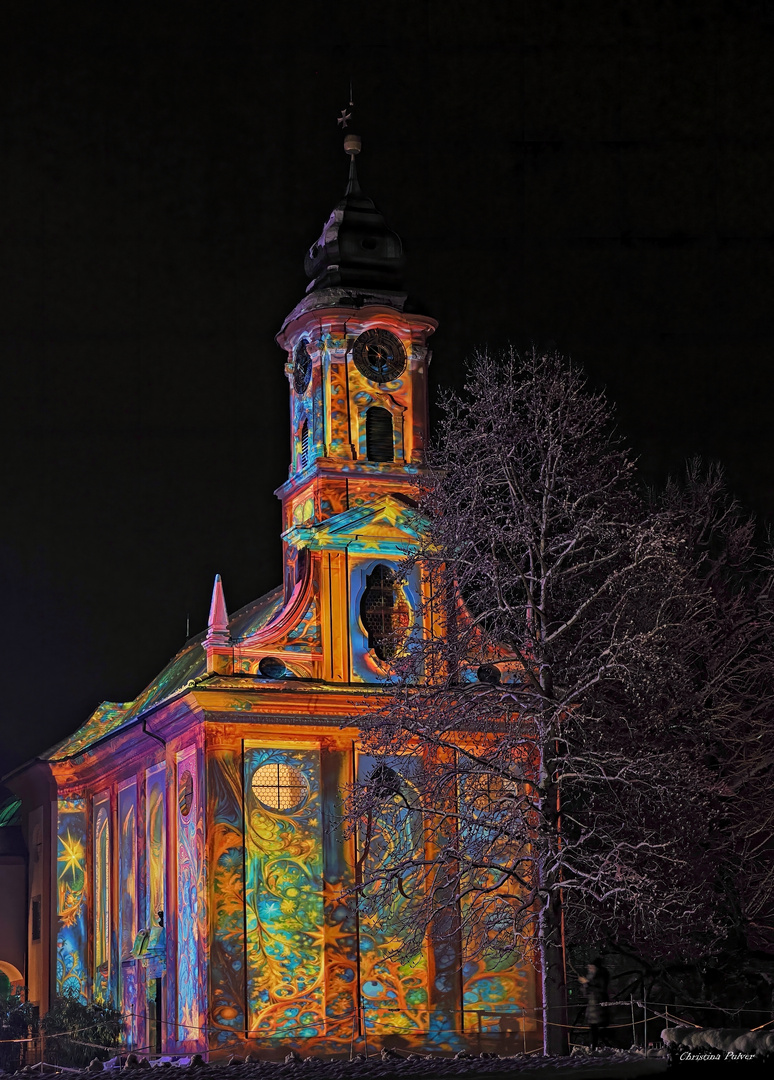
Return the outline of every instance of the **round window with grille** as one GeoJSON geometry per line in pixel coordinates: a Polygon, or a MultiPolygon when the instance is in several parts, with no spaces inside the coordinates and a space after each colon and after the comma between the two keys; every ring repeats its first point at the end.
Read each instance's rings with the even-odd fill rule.
{"type": "Polygon", "coordinates": [[[261,766],[254,772],[251,783],[252,791],[259,802],[266,808],[274,811],[289,812],[294,810],[302,804],[308,795],[308,786],[302,773],[294,766],[282,763],[268,763],[261,766]]]}
{"type": "Polygon", "coordinates": [[[355,342],[353,354],[356,367],[367,379],[381,383],[394,380],[403,372],[406,362],[406,355],[402,343],[390,332],[380,329],[371,329],[360,335],[355,342]]]}

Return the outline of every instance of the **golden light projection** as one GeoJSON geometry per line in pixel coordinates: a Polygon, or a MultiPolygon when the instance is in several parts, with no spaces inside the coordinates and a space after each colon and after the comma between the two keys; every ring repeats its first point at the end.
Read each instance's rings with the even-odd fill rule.
{"type": "Polygon", "coordinates": [[[59,875],[59,880],[66,879],[75,880],[77,876],[83,874],[85,855],[85,847],[83,839],[77,836],[73,836],[68,828],[64,837],[60,838],[60,853],[57,861],[63,865],[59,875]]]}

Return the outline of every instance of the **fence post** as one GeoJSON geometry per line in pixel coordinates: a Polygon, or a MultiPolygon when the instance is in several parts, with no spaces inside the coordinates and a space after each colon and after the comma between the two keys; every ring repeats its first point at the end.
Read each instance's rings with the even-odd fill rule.
{"type": "Polygon", "coordinates": [[[633,994],[630,992],[631,1019],[632,1017],[632,1035],[633,1037],[632,1046],[636,1046],[637,1044],[636,1028],[634,1008],[633,998],[633,994]]]}
{"type": "Polygon", "coordinates": [[[645,1057],[648,1057],[647,1023],[647,1005],[644,986],[644,979],[643,981],[643,1002],[644,1024],[644,1045],[645,1057]]]}

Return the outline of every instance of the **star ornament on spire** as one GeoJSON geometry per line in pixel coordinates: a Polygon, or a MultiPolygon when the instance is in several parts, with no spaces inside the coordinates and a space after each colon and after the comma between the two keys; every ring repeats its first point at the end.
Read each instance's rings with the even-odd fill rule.
{"type": "Polygon", "coordinates": [[[341,109],[341,115],[337,119],[337,125],[340,125],[343,129],[347,129],[348,125],[348,121],[352,118],[352,114],[345,109],[341,109]]]}

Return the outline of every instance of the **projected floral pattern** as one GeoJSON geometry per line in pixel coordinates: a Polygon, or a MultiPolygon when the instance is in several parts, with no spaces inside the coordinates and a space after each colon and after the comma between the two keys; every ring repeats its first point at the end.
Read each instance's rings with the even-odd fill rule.
{"type": "MultiPolygon", "coordinates": [[[[369,1034],[392,1033],[408,1035],[428,1030],[430,1024],[427,956],[423,948],[408,957],[397,958],[395,954],[402,942],[402,912],[408,902],[396,891],[387,903],[378,903],[371,914],[366,904],[360,920],[360,962],[364,1020],[369,1034]]],[[[385,794],[384,809],[369,841],[364,870],[370,873],[397,857],[409,856],[423,845],[421,816],[411,809],[417,794],[407,788],[401,794],[385,794]]],[[[363,755],[359,763],[359,780],[366,781],[379,767],[374,759],[363,755]]]]}
{"type": "Polygon", "coordinates": [[[207,870],[209,882],[209,923],[210,927],[209,976],[211,1003],[209,1020],[211,1045],[215,1047],[232,1044],[245,1027],[244,1006],[245,979],[244,962],[244,897],[243,880],[244,866],[241,749],[211,743],[207,755],[208,799],[206,811],[207,831],[207,870]]]}
{"type": "Polygon", "coordinates": [[[248,746],[245,750],[245,843],[246,919],[249,1028],[251,1037],[288,1036],[315,1038],[324,1034],[323,946],[324,942],[322,837],[321,833],[319,752],[307,750],[279,750],[248,746]],[[276,769],[276,789],[268,781],[276,769]]]}
{"type": "MultiPolygon", "coordinates": [[[[515,950],[510,954],[496,955],[482,951],[479,942],[473,949],[469,944],[463,957],[463,1002],[466,1032],[501,1033],[507,1030],[523,1031],[535,1029],[533,983],[523,955],[515,950]]],[[[494,774],[466,777],[461,787],[460,796],[464,808],[462,833],[471,852],[486,851],[505,864],[510,857],[508,834],[503,835],[491,829],[491,808],[501,803],[504,807],[517,790],[494,774]]],[[[516,901],[519,895],[513,884],[499,882],[496,894],[498,900],[497,907],[485,908],[485,897],[466,902],[466,912],[472,906],[477,909],[475,924],[479,932],[486,931],[487,919],[501,918],[502,905],[511,897],[516,901]]],[[[488,886],[496,884],[493,871],[481,871],[476,884],[484,893],[488,886]]]]}

